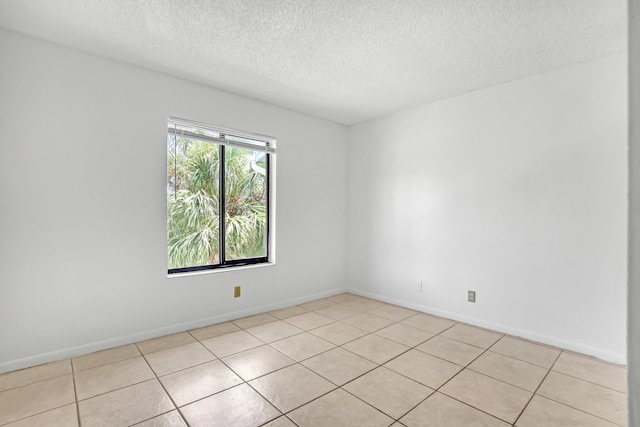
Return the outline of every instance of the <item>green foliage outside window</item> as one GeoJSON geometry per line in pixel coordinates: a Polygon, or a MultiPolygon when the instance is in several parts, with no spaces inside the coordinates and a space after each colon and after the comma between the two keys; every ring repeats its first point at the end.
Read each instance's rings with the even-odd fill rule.
{"type": "Polygon", "coordinates": [[[167,201],[168,217],[168,247],[169,269],[207,265],[221,264],[219,243],[220,215],[220,173],[224,172],[225,188],[225,260],[247,259],[266,256],[267,201],[266,153],[232,146],[224,146],[224,171],[220,170],[221,145],[170,135],[168,141],[167,169],[168,173],[167,201]]]}

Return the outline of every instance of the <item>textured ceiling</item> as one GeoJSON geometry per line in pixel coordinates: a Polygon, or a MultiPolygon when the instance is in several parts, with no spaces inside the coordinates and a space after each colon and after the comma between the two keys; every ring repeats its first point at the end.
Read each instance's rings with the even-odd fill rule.
{"type": "Polygon", "coordinates": [[[403,109],[625,50],[626,46],[626,0],[239,0],[0,0],[0,27],[160,71],[345,124],[353,124],[403,109]]]}

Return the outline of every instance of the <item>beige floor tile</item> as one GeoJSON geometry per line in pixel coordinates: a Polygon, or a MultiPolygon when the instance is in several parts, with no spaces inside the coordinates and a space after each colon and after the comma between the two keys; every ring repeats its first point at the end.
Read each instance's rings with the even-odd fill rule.
{"type": "Polygon", "coordinates": [[[83,427],[123,426],[130,425],[144,421],[174,409],[173,405],[157,380],[148,381],[98,396],[79,402],[79,409],[80,419],[83,427]]]}
{"type": "Polygon", "coordinates": [[[528,391],[535,392],[547,373],[547,369],[513,358],[489,351],[487,351],[467,367],[472,370],[516,386],[524,389],[528,391]]]}
{"type": "Polygon", "coordinates": [[[142,356],[117,362],[78,372],[75,374],[76,390],[78,400],[83,400],[91,397],[155,378],[154,374],[142,356]]]}
{"type": "Polygon", "coordinates": [[[301,304],[299,304],[299,306],[309,311],[313,311],[326,306],[335,304],[327,299],[319,299],[317,300],[316,300],[301,304]]]}
{"type": "Polygon", "coordinates": [[[456,324],[457,322],[444,318],[423,313],[419,313],[401,321],[401,323],[405,324],[436,334],[438,334],[456,324]]]}
{"type": "Polygon", "coordinates": [[[621,366],[612,364],[588,357],[567,352],[563,352],[558,359],[553,367],[553,370],[564,374],[588,381],[623,393],[627,393],[627,369],[621,366]]]}
{"type": "Polygon", "coordinates": [[[304,404],[330,391],[336,387],[333,384],[301,365],[296,364],[251,381],[249,384],[281,411],[287,412],[304,404]]]}
{"type": "Polygon", "coordinates": [[[341,322],[336,322],[308,331],[312,334],[331,342],[336,345],[342,345],[350,341],[352,341],[367,334],[367,332],[363,330],[341,322]]]}
{"type": "Polygon", "coordinates": [[[290,419],[285,416],[282,416],[264,425],[263,427],[297,427],[290,419]]]}
{"type": "Polygon", "coordinates": [[[411,379],[419,382],[431,388],[436,389],[458,373],[462,368],[457,365],[416,350],[410,350],[389,362],[384,366],[411,379]]]}
{"type": "Polygon", "coordinates": [[[573,408],[553,401],[537,395],[535,395],[518,420],[516,424],[517,427],[538,427],[542,426],[555,427],[615,427],[616,425],[573,408]]]}
{"type": "Polygon", "coordinates": [[[627,399],[626,394],[582,380],[553,371],[551,371],[547,376],[536,393],[540,395],[620,425],[626,425],[627,417],[627,399]]]}
{"type": "Polygon", "coordinates": [[[3,427],[36,427],[40,426],[49,427],[78,427],[78,420],[76,403],[50,410],[21,420],[4,425],[3,427]]]}
{"type": "Polygon", "coordinates": [[[263,313],[243,318],[231,321],[236,325],[243,329],[245,329],[273,322],[279,319],[267,313],[263,313]]]}
{"type": "Polygon", "coordinates": [[[297,315],[306,313],[308,311],[302,307],[298,306],[292,306],[282,309],[273,311],[269,313],[273,316],[279,319],[285,319],[297,315]]]}
{"type": "Polygon", "coordinates": [[[490,348],[492,351],[543,367],[549,369],[553,364],[560,353],[560,350],[508,336],[504,336],[490,348]]]}
{"type": "Polygon", "coordinates": [[[271,346],[275,348],[289,357],[297,361],[301,361],[314,356],[335,347],[333,344],[309,333],[303,333],[271,343],[271,346]]]}
{"type": "Polygon", "coordinates": [[[341,348],[336,348],[306,360],[302,364],[313,371],[337,385],[342,385],[377,367],[378,365],[362,357],[341,348]]]}
{"type": "Polygon", "coordinates": [[[25,369],[10,372],[0,375],[0,392],[14,388],[35,383],[36,382],[71,374],[72,373],[70,360],[67,359],[59,361],[40,365],[25,369]]]}
{"type": "Polygon", "coordinates": [[[375,332],[375,334],[410,347],[413,347],[432,337],[435,334],[401,323],[396,323],[375,332]]]}
{"type": "Polygon", "coordinates": [[[153,339],[137,343],[136,345],[143,354],[147,354],[190,343],[196,340],[187,332],[182,332],[180,333],[174,334],[153,339]]]}
{"type": "Polygon", "coordinates": [[[406,308],[394,305],[387,305],[370,311],[370,313],[376,315],[395,321],[400,321],[407,318],[417,314],[417,312],[406,308]]]}
{"type": "Polygon", "coordinates": [[[475,346],[443,337],[439,335],[430,339],[424,343],[416,347],[416,349],[421,351],[457,364],[462,366],[466,366],[481,354],[482,354],[484,350],[475,346]]]}
{"type": "Polygon", "coordinates": [[[466,369],[442,387],[440,392],[490,414],[509,423],[514,423],[517,418],[530,400],[532,393],[526,391],[516,387],[478,373],[466,369]]]}
{"type": "Polygon", "coordinates": [[[442,333],[442,336],[449,338],[479,347],[487,349],[503,336],[502,334],[468,325],[459,323],[448,329],[442,333]]]}
{"type": "Polygon", "coordinates": [[[360,298],[358,299],[354,299],[350,301],[345,302],[344,305],[351,307],[357,310],[368,311],[381,307],[385,305],[385,303],[378,301],[366,298],[360,298]]]}
{"type": "Polygon", "coordinates": [[[343,320],[343,322],[359,328],[369,332],[373,332],[383,328],[390,325],[394,323],[394,321],[378,316],[368,313],[362,313],[362,314],[352,317],[343,320]]]}
{"type": "Polygon", "coordinates": [[[46,411],[70,404],[74,403],[75,400],[72,375],[66,375],[61,377],[46,380],[20,387],[0,392],[0,425],[18,420],[46,411]]]}
{"type": "Polygon", "coordinates": [[[132,358],[140,356],[140,352],[135,344],[131,344],[114,348],[96,352],[73,358],[73,368],[76,372],[97,367],[132,358]]]}
{"type": "Polygon", "coordinates": [[[241,330],[238,326],[231,322],[225,322],[201,328],[195,329],[188,332],[195,338],[200,341],[218,336],[227,334],[241,330]]]}
{"type": "Polygon", "coordinates": [[[305,427],[352,427],[356,426],[361,427],[386,427],[393,423],[392,419],[341,389],[338,389],[318,399],[295,410],[288,415],[298,426],[305,427]]]}
{"type": "Polygon", "coordinates": [[[211,338],[201,341],[202,344],[214,353],[219,358],[225,357],[235,353],[250,349],[264,344],[265,343],[245,331],[239,331],[211,338]]]}
{"type": "Polygon", "coordinates": [[[406,346],[376,335],[371,334],[350,342],[342,346],[344,348],[378,364],[382,364],[399,355],[410,348],[406,346]]]}
{"type": "Polygon", "coordinates": [[[232,426],[256,426],[261,425],[281,415],[277,409],[245,383],[186,406],[181,409],[183,415],[191,427],[232,426]]]}
{"type": "Polygon", "coordinates": [[[330,323],[334,322],[335,320],[328,317],[319,314],[314,312],[309,312],[302,314],[298,315],[285,319],[285,321],[301,329],[306,331],[317,328],[330,323]]]}
{"type": "Polygon", "coordinates": [[[160,380],[171,397],[178,406],[182,406],[242,383],[242,379],[227,367],[219,360],[210,362],[167,375],[160,378],[160,380]]]}
{"type": "Polygon", "coordinates": [[[46,411],[70,404],[74,403],[75,400],[72,375],[63,376],[0,392],[0,425],[18,420],[46,411]]]}
{"type": "Polygon", "coordinates": [[[327,301],[338,304],[358,299],[361,297],[348,293],[341,293],[343,294],[338,294],[324,299],[327,301]]]}
{"type": "Polygon", "coordinates": [[[516,426],[599,427],[627,426],[626,367],[548,346],[352,294],[341,294],[303,304],[137,343],[0,375],[0,425],[15,427],[42,425],[56,427],[118,425],[161,426],[258,425],[265,427],[320,426],[424,426],[505,427],[516,421],[516,426]],[[80,403],[74,403],[76,392],[80,403]]]}
{"type": "MultiPolygon", "coordinates": [[[[506,427],[510,425],[505,422],[440,393],[436,392],[425,401],[399,420],[405,425],[409,427],[506,427]]],[[[541,423],[538,427],[542,427],[541,423]]]]}
{"type": "Polygon", "coordinates": [[[363,312],[362,311],[346,306],[342,304],[334,304],[315,310],[315,312],[331,318],[335,320],[341,320],[358,315],[363,312]]]}
{"type": "Polygon", "coordinates": [[[147,361],[155,373],[159,376],[166,375],[173,372],[214,360],[216,357],[199,342],[195,342],[188,344],[152,353],[145,356],[147,361]]]}
{"type": "Polygon", "coordinates": [[[221,360],[246,381],[248,381],[295,363],[295,361],[286,356],[277,350],[268,345],[264,345],[239,353],[227,357],[221,360]]]}
{"type": "Polygon", "coordinates": [[[356,301],[365,300],[369,300],[370,298],[363,296],[349,293],[348,295],[351,295],[351,298],[347,301],[343,301],[343,303],[345,302],[356,301]]]}
{"type": "Polygon", "coordinates": [[[280,320],[277,321],[254,327],[246,329],[246,331],[255,336],[266,343],[272,342],[304,332],[302,330],[290,324],[280,320]]]}
{"type": "Polygon", "coordinates": [[[187,427],[187,425],[183,419],[180,415],[176,409],[167,413],[158,416],[151,419],[135,425],[137,427],[187,427]]]}
{"type": "Polygon", "coordinates": [[[351,393],[395,419],[398,419],[435,391],[384,367],[380,367],[343,386],[344,389],[351,393]]]}

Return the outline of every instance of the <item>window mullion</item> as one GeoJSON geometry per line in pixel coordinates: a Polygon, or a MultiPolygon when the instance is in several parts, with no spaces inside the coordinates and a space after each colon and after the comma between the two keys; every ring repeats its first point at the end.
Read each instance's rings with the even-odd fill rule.
{"type": "Polygon", "coordinates": [[[266,175],[265,179],[266,187],[266,229],[265,233],[266,239],[265,243],[266,249],[265,253],[267,259],[270,259],[270,224],[271,220],[270,215],[271,209],[270,205],[271,195],[270,193],[271,189],[271,179],[270,164],[271,156],[267,153],[265,162],[266,170],[266,175]]]}
{"type": "Polygon", "coordinates": [[[220,264],[225,264],[226,258],[225,248],[226,246],[226,223],[225,225],[226,208],[225,199],[226,199],[225,176],[226,171],[225,154],[225,146],[221,144],[219,147],[219,217],[219,248],[220,264]]]}

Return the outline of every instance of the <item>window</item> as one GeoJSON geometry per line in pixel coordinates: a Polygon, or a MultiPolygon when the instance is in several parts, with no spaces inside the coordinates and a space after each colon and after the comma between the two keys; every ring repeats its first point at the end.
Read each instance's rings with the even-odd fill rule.
{"type": "Polygon", "coordinates": [[[168,274],[270,262],[271,253],[270,218],[271,171],[275,153],[275,138],[170,118],[168,122],[167,145],[167,206],[168,274]]]}

